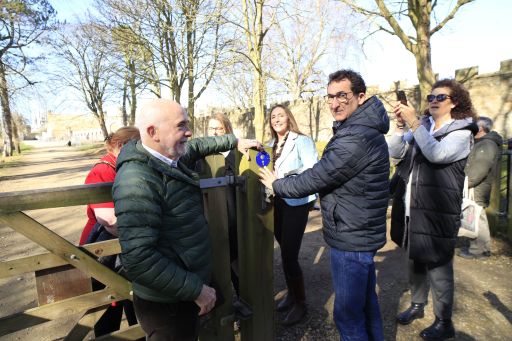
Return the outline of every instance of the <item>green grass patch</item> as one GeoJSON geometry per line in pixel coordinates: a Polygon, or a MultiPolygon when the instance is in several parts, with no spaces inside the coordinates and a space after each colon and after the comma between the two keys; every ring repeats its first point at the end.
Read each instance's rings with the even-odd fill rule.
{"type": "Polygon", "coordinates": [[[26,144],[22,142],[21,141],[20,148],[22,153],[28,151],[32,150],[34,147],[30,145],[26,144]]]}
{"type": "Polygon", "coordinates": [[[82,151],[92,151],[104,147],[104,143],[94,143],[92,144],[87,144],[81,145],[76,147],[77,150],[82,151]]]}

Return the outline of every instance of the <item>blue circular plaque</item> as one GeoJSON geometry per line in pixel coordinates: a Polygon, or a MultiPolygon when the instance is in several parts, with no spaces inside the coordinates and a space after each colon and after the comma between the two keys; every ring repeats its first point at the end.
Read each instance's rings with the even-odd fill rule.
{"type": "Polygon", "coordinates": [[[266,167],[270,162],[270,156],[267,152],[263,151],[259,152],[258,152],[256,156],[256,162],[259,167],[266,167]]]}

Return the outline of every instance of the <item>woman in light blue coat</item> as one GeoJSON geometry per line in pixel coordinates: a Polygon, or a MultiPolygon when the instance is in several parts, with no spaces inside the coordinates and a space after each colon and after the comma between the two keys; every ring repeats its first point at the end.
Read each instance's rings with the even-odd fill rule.
{"type": "MultiPolygon", "coordinates": [[[[274,203],[274,235],[280,246],[284,273],[288,290],[286,297],[280,301],[277,307],[277,311],[287,311],[286,316],[282,322],[283,325],[292,325],[300,321],[306,313],[304,281],[302,271],[299,264],[298,257],[303,235],[307,224],[309,211],[314,204],[317,195],[311,195],[307,197],[292,199],[275,196],[274,203]]],[[[286,106],[276,105],[271,109],[270,120],[270,130],[273,138],[269,144],[272,148],[272,159],[274,163],[274,170],[278,178],[296,175],[313,166],[318,161],[318,155],[313,140],[301,133],[291,111],[286,106]]]]}

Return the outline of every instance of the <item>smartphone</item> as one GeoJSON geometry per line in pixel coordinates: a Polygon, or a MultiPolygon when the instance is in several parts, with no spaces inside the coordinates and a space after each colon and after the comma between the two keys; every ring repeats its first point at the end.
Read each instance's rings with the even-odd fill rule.
{"type": "Polygon", "coordinates": [[[401,102],[402,104],[407,105],[407,100],[405,92],[403,90],[399,90],[396,92],[397,96],[397,100],[401,102]]]}

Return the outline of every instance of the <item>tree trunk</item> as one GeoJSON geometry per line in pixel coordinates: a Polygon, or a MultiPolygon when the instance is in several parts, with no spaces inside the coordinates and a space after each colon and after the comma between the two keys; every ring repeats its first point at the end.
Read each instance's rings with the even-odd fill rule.
{"type": "Polygon", "coordinates": [[[263,142],[265,135],[265,84],[262,73],[255,69],[254,76],[255,78],[253,94],[254,112],[254,125],[255,129],[256,139],[263,142]]]}
{"type": "Polygon", "coordinates": [[[264,0],[254,1],[254,9],[250,11],[247,0],[242,1],[245,25],[247,46],[253,69],[253,75],[254,79],[253,90],[254,120],[255,138],[262,142],[265,134],[265,115],[266,93],[266,88],[261,57],[262,56],[263,40],[265,34],[263,30],[263,8],[264,0]],[[254,17],[250,17],[253,12],[254,17]]]}
{"type": "Polygon", "coordinates": [[[183,11],[186,16],[186,33],[187,55],[187,71],[188,93],[188,106],[187,110],[190,123],[190,129],[194,132],[194,123],[195,113],[194,109],[195,105],[194,90],[194,55],[195,41],[194,37],[195,29],[195,24],[197,9],[197,2],[192,2],[194,3],[190,3],[190,8],[183,8],[183,11]]]}
{"type": "Polygon", "coordinates": [[[12,156],[14,151],[13,138],[13,124],[10,106],[8,90],[8,86],[6,78],[6,71],[5,66],[1,60],[0,62],[0,98],[2,109],[2,122],[4,145],[3,155],[6,157],[12,156]]]}
{"type": "Polygon", "coordinates": [[[433,71],[431,60],[431,47],[430,42],[431,38],[430,33],[430,23],[431,7],[426,3],[421,3],[419,7],[415,9],[418,14],[416,27],[417,35],[417,43],[415,47],[412,51],[416,59],[417,73],[420,91],[420,100],[418,101],[420,110],[427,108],[427,102],[425,98],[428,93],[430,93],[432,85],[435,83],[435,75],[433,71]]]}
{"type": "Polygon", "coordinates": [[[128,72],[125,73],[125,74],[123,86],[122,91],[123,89],[122,100],[122,107],[121,112],[122,110],[122,116],[123,126],[127,126],[128,121],[128,117],[127,113],[126,104],[128,100],[127,90],[128,82],[127,77],[128,79],[128,72]]]}
{"type": "Polygon", "coordinates": [[[132,60],[129,65],[130,72],[129,83],[131,97],[130,106],[130,110],[129,125],[133,126],[135,123],[136,110],[137,106],[136,77],[136,71],[135,62],[132,60]]]}
{"type": "Polygon", "coordinates": [[[98,119],[102,133],[105,139],[108,137],[109,133],[106,126],[105,119],[105,114],[103,110],[103,107],[101,102],[97,102],[95,106],[97,108],[96,112],[93,112],[93,113],[98,119]]]}

